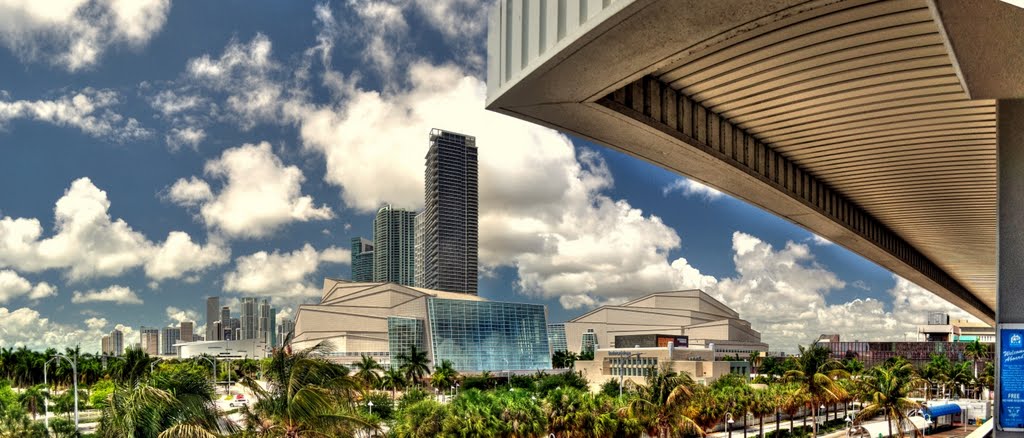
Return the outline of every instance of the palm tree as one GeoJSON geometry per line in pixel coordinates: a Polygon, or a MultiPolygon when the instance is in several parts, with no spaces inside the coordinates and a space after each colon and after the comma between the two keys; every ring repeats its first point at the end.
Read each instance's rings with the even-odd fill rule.
{"type": "Polygon", "coordinates": [[[666,437],[672,436],[678,433],[694,432],[703,435],[704,431],[683,409],[687,404],[693,394],[692,389],[695,383],[690,375],[685,373],[679,374],[667,368],[652,371],[648,376],[646,385],[637,385],[634,396],[624,408],[623,412],[631,417],[639,419],[651,436],[666,437]]]}
{"type": "Polygon", "coordinates": [[[760,351],[751,351],[748,358],[751,368],[751,373],[757,374],[757,370],[760,366],[762,359],[760,351]]]}
{"type": "Polygon", "coordinates": [[[801,409],[805,407],[808,401],[808,395],[797,386],[789,387],[781,394],[781,406],[783,411],[789,418],[790,428],[789,428],[791,435],[794,430],[794,417],[801,409]]]}
{"type": "Polygon", "coordinates": [[[396,391],[401,387],[404,388],[406,382],[404,374],[399,370],[392,367],[385,371],[383,375],[380,379],[380,385],[384,388],[391,388],[392,398],[394,400],[396,391]]]}
{"type": "Polygon", "coordinates": [[[459,373],[455,370],[452,362],[448,360],[443,360],[441,364],[435,368],[433,373],[431,376],[431,382],[432,386],[442,392],[455,385],[458,378],[459,373]]]}
{"type": "Polygon", "coordinates": [[[988,357],[988,349],[986,344],[982,344],[979,340],[976,339],[966,346],[964,352],[965,356],[971,360],[973,364],[973,374],[976,379],[978,376],[977,362],[988,357]]]}
{"type": "Polygon", "coordinates": [[[355,377],[362,381],[366,387],[371,388],[375,386],[379,382],[380,378],[378,371],[383,371],[382,367],[373,357],[362,355],[360,361],[355,363],[354,366],[357,371],[355,373],[355,377]]]}
{"type": "Polygon", "coordinates": [[[892,427],[893,420],[900,424],[899,433],[900,438],[904,436],[903,424],[908,420],[907,412],[912,409],[919,408],[918,404],[906,397],[914,387],[917,379],[911,377],[913,368],[909,363],[904,363],[875,367],[865,379],[865,383],[868,390],[868,398],[869,404],[863,408],[857,416],[858,420],[864,420],[872,418],[880,413],[886,415],[889,431],[889,436],[893,436],[892,427]]]}
{"type": "Polygon", "coordinates": [[[402,368],[405,373],[407,380],[414,383],[422,380],[430,372],[429,365],[430,361],[425,351],[420,351],[413,345],[407,354],[403,353],[397,356],[397,361],[403,364],[402,368]]]}
{"type": "Polygon", "coordinates": [[[242,408],[250,432],[265,431],[274,436],[294,437],[307,436],[330,436],[353,435],[355,430],[369,426],[368,422],[360,418],[355,403],[360,392],[360,384],[349,373],[347,368],[328,362],[319,356],[326,347],[319,345],[307,350],[289,353],[283,349],[274,351],[269,368],[265,374],[267,388],[247,376],[241,382],[255,394],[257,401],[250,407],[242,408]]]}
{"type": "Polygon", "coordinates": [[[759,430],[758,437],[763,438],[764,434],[763,428],[764,424],[764,416],[776,412],[777,407],[776,398],[770,389],[762,389],[754,392],[751,398],[750,409],[750,413],[758,417],[759,423],[759,430]]]}
{"type": "Polygon", "coordinates": [[[18,395],[18,401],[25,410],[32,415],[33,420],[35,420],[38,414],[43,408],[48,391],[40,384],[28,388],[18,395]]]}
{"type": "Polygon", "coordinates": [[[918,372],[919,375],[927,384],[925,395],[925,401],[929,400],[929,395],[932,387],[941,385],[943,394],[945,391],[945,385],[948,379],[948,376],[952,366],[949,360],[946,356],[932,353],[930,360],[918,372]]]}
{"type": "MultiPolygon", "coordinates": [[[[800,355],[797,361],[798,368],[785,373],[786,380],[799,384],[798,390],[804,394],[811,406],[812,414],[816,417],[819,404],[837,402],[841,397],[843,390],[835,380],[839,377],[848,377],[848,373],[843,369],[842,363],[830,357],[830,350],[815,343],[808,347],[800,346],[800,355]]],[[[813,435],[817,436],[817,422],[816,419],[813,423],[813,435]]]]}
{"type": "Polygon", "coordinates": [[[950,385],[950,395],[954,397],[964,396],[964,388],[970,385],[973,379],[972,375],[971,364],[965,361],[953,364],[947,375],[947,381],[950,385]]]}
{"type": "Polygon", "coordinates": [[[132,385],[118,388],[111,394],[100,421],[97,436],[107,438],[130,436],[136,437],[159,438],[179,437],[181,436],[211,438],[218,436],[219,429],[217,412],[210,398],[204,400],[200,397],[175,396],[170,392],[141,381],[132,385]]]}

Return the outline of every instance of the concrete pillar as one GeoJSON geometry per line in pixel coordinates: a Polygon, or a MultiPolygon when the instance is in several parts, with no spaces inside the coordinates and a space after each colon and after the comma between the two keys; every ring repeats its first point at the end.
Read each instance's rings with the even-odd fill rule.
{"type": "MultiPolygon", "coordinates": [[[[996,313],[996,323],[1024,323],[1024,100],[1002,100],[997,103],[998,223],[998,285],[996,313]]],[[[996,390],[994,415],[998,416],[1000,399],[999,358],[995,355],[996,373],[996,390]]],[[[1024,433],[1012,433],[995,430],[995,437],[1024,437],[1024,433]]]]}

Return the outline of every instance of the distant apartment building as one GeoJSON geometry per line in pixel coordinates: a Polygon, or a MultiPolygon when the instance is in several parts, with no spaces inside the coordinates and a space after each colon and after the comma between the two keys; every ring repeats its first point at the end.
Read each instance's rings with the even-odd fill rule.
{"type": "Polygon", "coordinates": [[[415,253],[414,243],[415,235],[415,221],[416,213],[405,209],[395,208],[389,205],[379,209],[374,221],[374,259],[373,266],[375,282],[392,282],[409,286],[413,286],[415,279],[414,275],[415,253]]]}
{"type": "Polygon", "coordinates": [[[268,347],[273,348],[277,346],[277,312],[276,308],[270,307],[270,324],[268,330],[269,341],[267,344],[268,347]]]}
{"type": "Polygon", "coordinates": [[[287,341],[288,335],[292,333],[295,327],[295,323],[293,319],[289,318],[283,318],[278,325],[277,342],[276,347],[280,347],[284,345],[287,341]]]}
{"type": "Polygon", "coordinates": [[[208,297],[206,303],[206,338],[215,340],[220,338],[221,334],[217,333],[214,328],[214,322],[220,320],[220,316],[219,312],[221,309],[219,297],[214,296],[212,297],[208,297]]]}
{"type": "Polygon", "coordinates": [[[222,327],[224,334],[222,340],[239,340],[240,336],[241,329],[240,318],[227,318],[228,323],[222,327]]]}
{"type": "Polygon", "coordinates": [[[257,339],[264,344],[271,345],[272,338],[274,337],[274,329],[273,316],[276,312],[270,305],[269,301],[266,298],[260,301],[258,309],[259,315],[258,322],[257,339]]]}
{"type": "Polygon", "coordinates": [[[110,345],[110,335],[103,335],[101,338],[101,354],[106,355],[111,353],[112,349],[110,345]]]}
{"type": "Polygon", "coordinates": [[[180,327],[166,327],[162,329],[161,350],[161,354],[165,356],[170,356],[177,355],[178,350],[174,345],[181,340],[181,332],[180,327]]]}
{"type": "Polygon", "coordinates": [[[435,290],[476,294],[478,286],[478,166],[477,150],[474,137],[433,128],[429,135],[429,148],[426,156],[424,196],[425,206],[419,229],[422,265],[421,282],[417,286],[435,290]]]}
{"type": "Polygon", "coordinates": [[[123,332],[117,329],[115,329],[110,332],[109,337],[109,351],[105,353],[116,356],[122,355],[124,351],[124,343],[123,332]]]}
{"type": "Polygon", "coordinates": [[[142,326],[140,329],[140,345],[142,350],[146,353],[152,356],[156,356],[160,354],[159,343],[159,329],[154,327],[148,327],[142,326]]]}
{"type": "Polygon", "coordinates": [[[356,237],[351,240],[351,280],[363,282],[368,281],[372,281],[374,273],[374,244],[371,240],[360,237],[356,237]]]}
{"type": "Polygon", "coordinates": [[[184,321],[180,323],[180,337],[183,342],[193,342],[197,340],[194,333],[194,326],[193,322],[188,321],[184,321]]]}
{"type": "Polygon", "coordinates": [[[258,331],[257,300],[252,297],[246,297],[242,299],[241,317],[240,318],[241,340],[248,339],[256,339],[258,331]]]}

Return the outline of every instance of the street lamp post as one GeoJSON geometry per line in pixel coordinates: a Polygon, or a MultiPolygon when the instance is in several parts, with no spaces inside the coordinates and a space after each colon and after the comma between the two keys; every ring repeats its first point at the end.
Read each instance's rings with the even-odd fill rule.
{"type": "Polygon", "coordinates": [[[732,413],[727,412],[726,414],[727,424],[728,438],[731,438],[732,426],[734,422],[733,418],[732,413]]]}
{"type": "MultiPolygon", "coordinates": [[[[48,434],[49,433],[48,416],[48,397],[44,397],[44,423],[48,434]]],[[[48,393],[49,389],[47,379],[48,366],[50,362],[51,362],[57,358],[51,358],[44,363],[44,386],[48,393]]]]}
{"type": "Polygon", "coordinates": [[[367,404],[368,406],[369,414],[372,415],[372,410],[373,404],[372,399],[370,402],[369,400],[367,404]]]}
{"type": "Polygon", "coordinates": [[[155,364],[156,364],[164,360],[163,358],[157,358],[156,360],[150,363],[150,373],[152,376],[152,372],[153,374],[155,364]]]}
{"type": "Polygon", "coordinates": [[[507,378],[507,382],[510,389],[511,389],[510,376],[511,378],[511,370],[508,359],[507,358],[503,358],[504,361],[506,365],[507,378]]]}
{"type": "MultiPolygon", "coordinates": [[[[72,366],[73,374],[74,407],[76,432],[78,430],[79,422],[79,401],[78,396],[77,373],[77,361],[66,356],[64,354],[58,353],[50,360],[57,360],[64,359],[72,366]]],[[[44,366],[44,386],[46,383],[47,362],[44,366]]],[[[46,422],[48,428],[48,419],[46,422]]]]}

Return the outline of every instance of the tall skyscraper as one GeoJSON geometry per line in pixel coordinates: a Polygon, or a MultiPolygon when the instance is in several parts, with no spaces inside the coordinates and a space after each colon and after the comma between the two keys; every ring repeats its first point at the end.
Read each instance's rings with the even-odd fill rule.
{"type": "MultiPolygon", "coordinates": [[[[214,296],[207,298],[206,306],[206,326],[205,337],[209,340],[217,340],[222,339],[222,335],[220,335],[214,331],[214,322],[220,320],[220,315],[219,313],[221,309],[219,297],[214,296]]],[[[186,341],[192,341],[189,337],[186,341]]]]}
{"type": "Polygon", "coordinates": [[[142,350],[146,353],[152,356],[160,355],[159,344],[159,329],[154,327],[148,327],[142,326],[140,329],[140,345],[142,350]]]}
{"type": "Polygon", "coordinates": [[[240,319],[238,318],[228,318],[228,324],[223,326],[224,336],[223,340],[239,340],[240,326],[241,328],[240,319]]]}
{"type": "Polygon", "coordinates": [[[278,336],[277,334],[278,342],[278,347],[281,347],[287,340],[288,335],[294,331],[295,324],[293,319],[287,318],[283,318],[278,327],[278,336]]]}
{"type": "Polygon", "coordinates": [[[123,332],[117,329],[115,329],[110,332],[110,338],[109,342],[110,350],[109,354],[116,356],[122,355],[124,350],[124,345],[123,332]]]}
{"type": "Polygon", "coordinates": [[[433,129],[429,137],[430,144],[426,159],[425,182],[425,207],[421,226],[423,269],[421,287],[438,290],[477,294],[478,248],[478,174],[477,151],[474,137],[433,129]]]}
{"type": "Polygon", "coordinates": [[[422,213],[416,215],[415,223],[414,254],[414,286],[422,287],[424,284],[423,272],[424,274],[424,247],[423,243],[425,239],[423,234],[424,230],[424,220],[426,215],[422,213]]]}
{"type": "Polygon", "coordinates": [[[373,281],[374,269],[374,245],[372,241],[361,237],[356,237],[351,239],[351,248],[352,260],[351,267],[351,277],[352,281],[361,282],[368,282],[373,281]]]}
{"type": "Polygon", "coordinates": [[[166,327],[162,329],[161,352],[164,355],[177,355],[177,347],[173,346],[181,340],[181,335],[180,327],[166,327]]]}
{"type": "Polygon", "coordinates": [[[269,331],[270,325],[270,306],[268,300],[264,299],[260,301],[258,309],[258,316],[257,323],[258,321],[257,339],[261,342],[268,343],[270,339],[269,331]]]}
{"type": "Polygon", "coordinates": [[[103,335],[101,339],[101,354],[112,354],[112,349],[110,345],[110,335],[103,335]]]}
{"type": "Polygon", "coordinates": [[[270,323],[268,331],[270,340],[267,347],[273,348],[277,346],[277,312],[276,308],[270,307],[270,323]]]}
{"type": "Polygon", "coordinates": [[[184,321],[180,323],[180,337],[183,342],[194,342],[194,330],[193,322],[188,321],[184,321]]]}
{"type": "Polygon", "coordinates": [[[258,330],[257,311],[257,303],[255,298],[251,297],[245,297],[242,301],[242,305],[240,321],[241,337],[237,338],[242,340],[249,339],[256,339],[258,330]]]}
{"type": "Polygon", "coordinates": [[[373,282],[393,282],[409,286],[414,285],[414,255],[415,221],[416,213],[408,210],[395,208],[389,205],[378,210],[374,223],[374,245],[373,282]]]}

